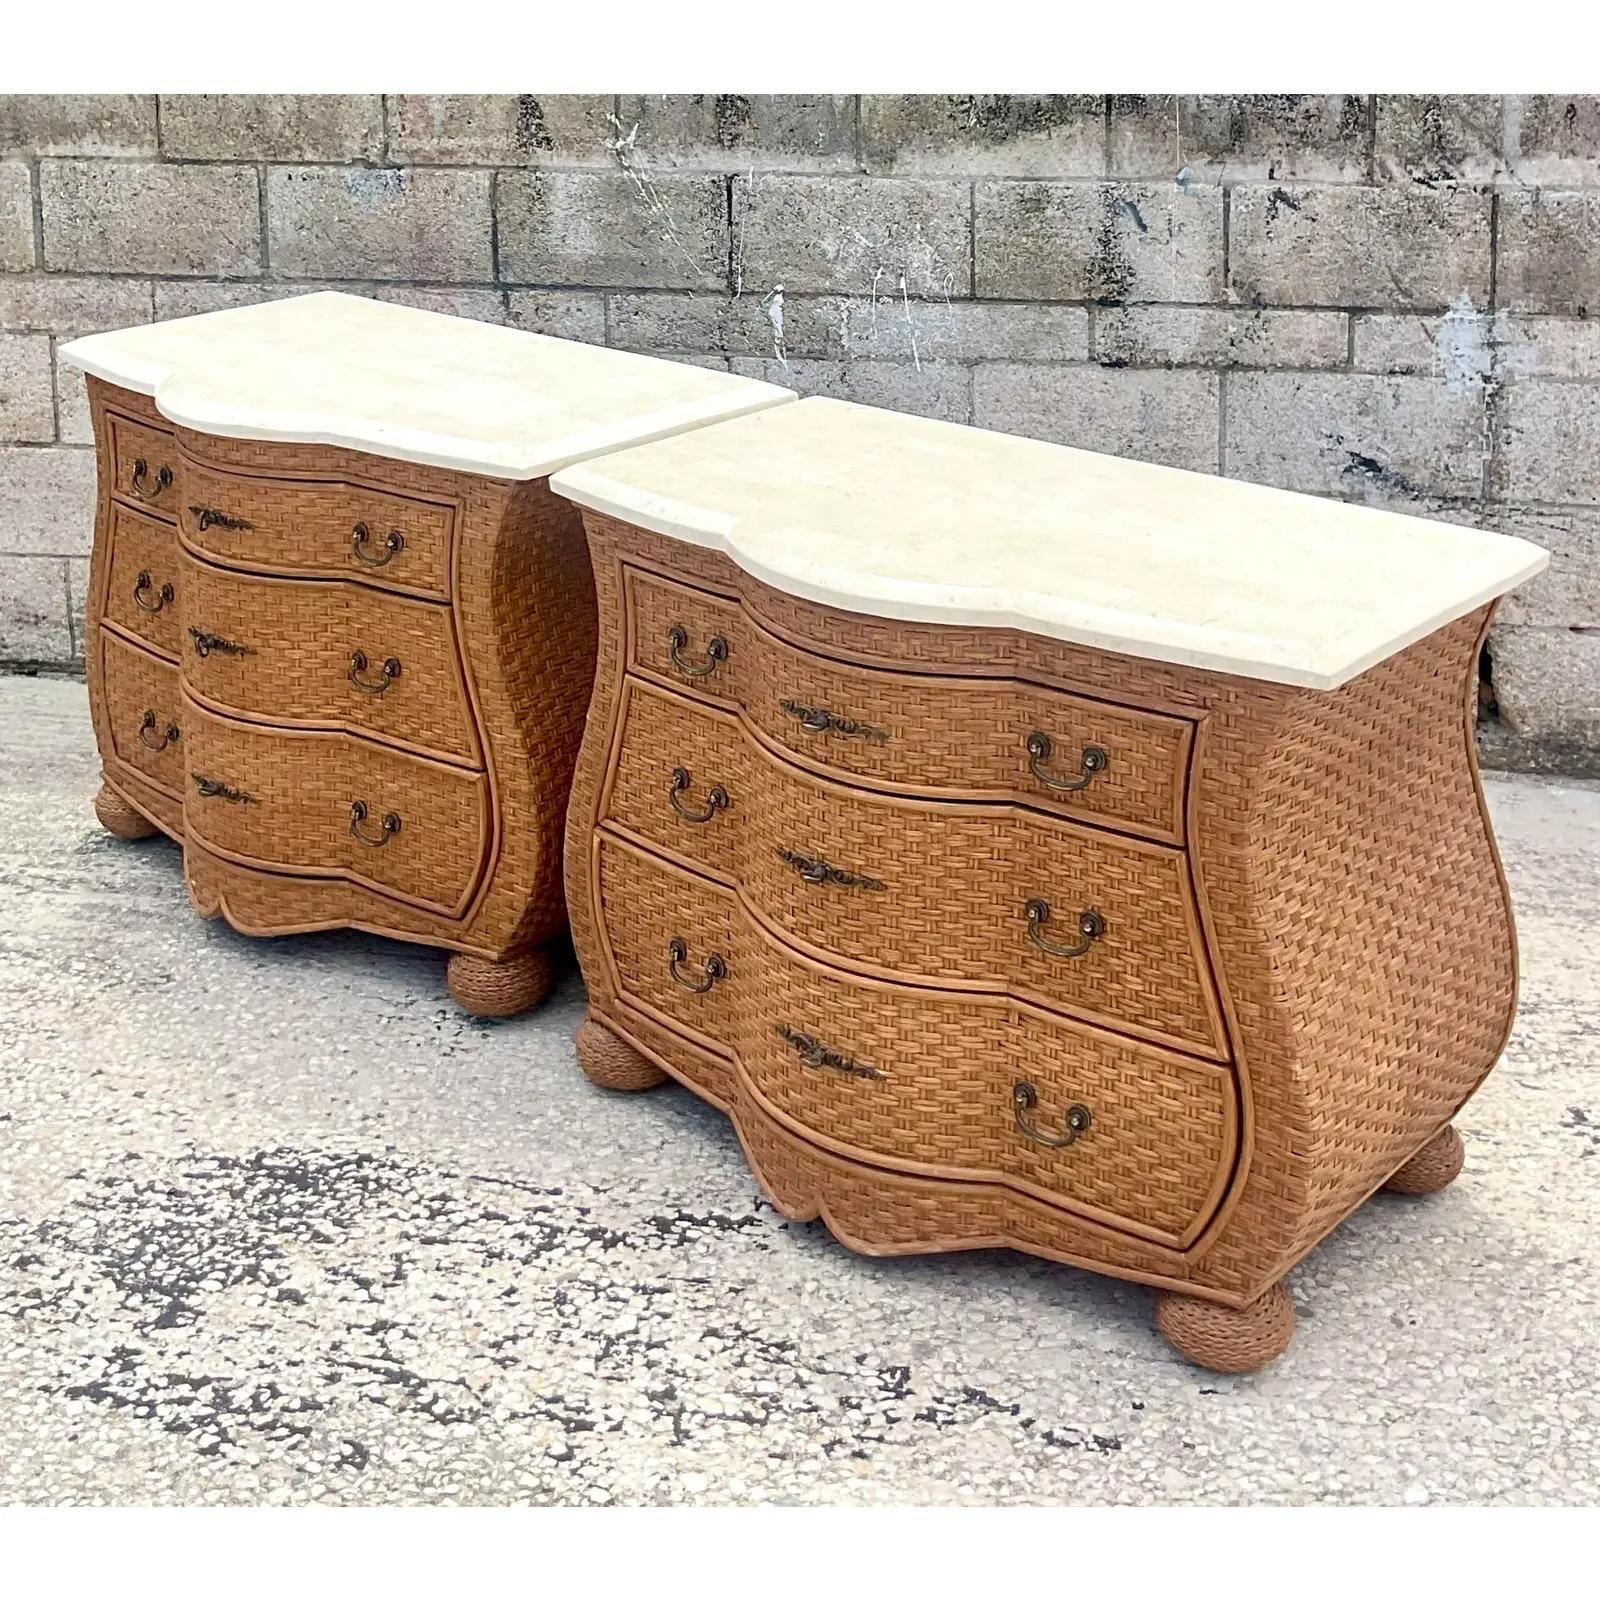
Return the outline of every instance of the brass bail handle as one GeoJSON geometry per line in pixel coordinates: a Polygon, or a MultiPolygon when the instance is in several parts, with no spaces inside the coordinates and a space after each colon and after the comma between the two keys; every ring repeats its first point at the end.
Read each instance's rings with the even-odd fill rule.
{"type": "Polygon", "coordinates": [[[1094,942],[1105,933],[1104,918],[1093,908],[1085,908],[1078,913],[1077,920],[1079,939],[1069,944],[1047,939],[1040,930],[1051,918],[1051,908],[1048,901],[1035,897],[1026,901],[1025,908],[1029,941],[1048,954],[1066,957],[1080,957],[1088,952],[1094,942]]]}
{"type": "Polygon", "coordinates": [[[1071,1145],[1091,1127],[1092,1117],[1087,1107],[1077,1103],[1068,1107],[1064,1118],[1065,1132],[1059,1135],[1049,1134],[1032,1124],[1028,1115],[1038,1107],[1038,1092],[1031,1082],[1019,1081],[1013,1085],[1012,1096],[1015,1124],[1019,1132],[1031,1140],[1049,1148],[1064,1148],[1071,1145]]]}
{"type": "Polygon", "coordinates": [[[138,498],[147,501],[154,501],[172,485],[173,477],[171,469],[164,465],[157,470],[153,488],[146,487],[150,469],[147,460],[141,457],[134,461],[129,490],[138,498]]]}
{"type": "Polygon", "coordinates": [[[400,675],[402,669],[400,659],[390,656],[384,662],[379,676],[371,679],[362,677],[368,666],[368,660],[363,651],[358,649],[352,652],[347,678],[356,687],[370,694],[383,694],[400,675]]]}
{"type": "Polygon", "coordinates": [[[352,553],[357,561],[370,566],[384,566],[404,548],[404,537],[399,529],[391,529],[384,539],[381,553],[372,556],[366,552],[371,536],[370,530],[364,522],[356,522],[352,529],[352,553]]]}
{"type": "Polygon", "coordinates": [[[173,603],[175,599],[175,591],[172,582],[162,583],[155,602],[151,603],[144,598],[145,594],[153,589],[153,580],[148,570],[139,570],[133,592],[133,599],[140,608],[151,613],[161,612],[165,605],[173,603]]]}
{"type": "Polygon", "coordinates": [[[363,829],[362,824],[369,814],[365,803],[359,799],[352,802],[350,809],[350,833],[364,844],[376,848],[384,846],[401,829],[401,818],[394,812],[386,813],[381,821],[381,832],[376,835],[370,834],[363,829]]]}
{"type": "Polygon", "coordinates": [[[713,672],[719,663],[727,659],[729,650],[726,639],[719,635],[711,637],[706,645],[704,661],[694,662],[682,654],[689,641],[686,629],[680,624],[675,623],[668,629],[669,654],[673,665],[685,675],[698,678],[707,676],[713,672]]]}
{"type": "Polygon", "coordinates": [[[1073,778],[1061,778],[1044,769],[1053,752],[1052,739],[1043,731],[1033,731],[1026,739],[1025,746],[1029,759],[1030,770],[1038,781],[1051,790],[1062,792],[1075,792],[1087,788],[1094,778],[1109,767],[1109,756],[1103,747],[1095,744],[1085,745],[1080,753],[1080,775],[1073,778]]]}
{"type": "Polygon", "coordinates": [[[668,944],[669,969],[674,982],[681,987],[696,993],[707,993],[715,983],[726,976],[726,964],[723,957],[715,953],[708,956],[703,964],[701,978],[686,976],[683,968],[688,955],[686,943],[680,938],[674,937],[668,944]]]}
{"type": "Polygon", "coordinates": [[[691,774],[687,768],[678,765],[673,772],[669,795],[672,806],[679,816],[693,823],[705,823],[710,821],[718,811],[728,807],[730,800],[726,790],[720,785],[713,786],[707,793],[706,803],[703,809],[697,809],[685,804],[681,797],[691,786],[691,774]]]}
{"type": "Polygon", "coordinates": [[[179,741],[180,731],[176,723],[169,721],[158,738],[152,739],[149,735],[155,730],[158,720],[154,709],[146,709],[142,716],[139,731],[140,741],[148,748],[156,752],[163,751],[169,744],[179,741]]]}

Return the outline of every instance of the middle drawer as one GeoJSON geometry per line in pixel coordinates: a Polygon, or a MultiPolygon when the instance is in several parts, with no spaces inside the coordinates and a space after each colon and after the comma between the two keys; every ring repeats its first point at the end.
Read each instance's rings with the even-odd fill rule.
{"type": "Polygon", "coordinates": [[[263,577],[215,567],[186,553],[182,559],[182,665],[185,682],[199,698],[251,717],[357,730],[450,759],[479,765],[481,754],[449,606],[377,591],[358,584],[263,577]]]}
{"type": "Polygon", "coordinates": [[[1229,1055],[1184,852],[1053,819],[1020,806],[923,801],[862,790],[813,776],[772,756],[744,730],[740,717],[630,678],[625,685],[618,748],[602,804],[602,819],[741,890],[755,913],[795,942],[868,973],[942,987],[1008,993],[1111,1027],[1220,1060],[1229,1055]]]}

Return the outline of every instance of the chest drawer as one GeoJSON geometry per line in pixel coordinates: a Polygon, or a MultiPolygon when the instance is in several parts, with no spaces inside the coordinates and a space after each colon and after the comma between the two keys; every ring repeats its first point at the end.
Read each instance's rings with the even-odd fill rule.
{"type": "Polygon", "coordinates": [[[175,517],[181,498],[179,451],[173,434],[114,411],[107,412],[111,444],[112,493],[166,518],[175,517]]]}
{"type": "Polygon", "coordinates": [[[114,758],[170,797],[180,800],[184,784],[181,689],[178,668],[103,629],[96,642],[102,653],[101,681],[105,700],[105,720],[114,758]]]}
{"type": "Polygon", "coordinates": [[[958,995],[853,977],[798,957],[755,925],[731,892],[603,839],[596,859],[605,929],[624,993],[690,1030],[718,1037],[763,1105],[800,1133],[847,1156],[927,1174],[997,1182],[1181,1249],[1209,1220],[1229,1175],[1238,1140],[1238,1107],[1232,1076],[1226,1069],[1065,1023],[1001,999],[958,995]],[[723,970],[703,996],[673,985],[665,952],[673,930],[692,946],[683,977],[704,983],[709,958],[720,956],[723,970]]]}
{"type": "Polygon", "coordinates": [[[181,650],[185,682],[204,700],[253,717],[358,730],[452,760],[477,763],[480,753],[449,606],[341,582],[285,580],[220,568],[186,554],[182,559],[184,635],[181,650]]]}
{"type": "Polygon", "coordinates": [[[1184,838],[1183,808],[1193,724],[1183,718],[1122,706],[1022,680],[883,670],[841,662],[771,632],[737,600],[709,594],[631,567],[626,572],[630,659],[636,670],[695,694],[741,708],[763,735],[809,766],[876,787],[960,799],[1003,799],[1175,844],[1184,838]]]}
{"type": "Polygon", "coordinates": [[[216,561],[262,571],[352,578],[379,586],[448,600],[451,592],[450,560],[455,508],[336,478],[277,477],[248,474],[212,465],[188,448],[183,459],[184,488],[180,518],[185,543],[216,561]]]}
{"type": "Polygon", "coordinates": [[[136,636],[154,649],[176,659],[181,639],[180,606],[180,559],[175,533],[170,523],[114,502],[109,510],[110,548],[102,617],[136,636]]]}
{"type": "Polygon", "coordinates": [[[184,697],[185,825],[204,845],[248,864],[307,874],[342,877],[452,917],[463,914],[484,867],[490,836],[489,803],[485,776],[414,757],[341,734],[263,728],[214,715],[184,697]]]}
{"type": "Polygon", "coordinates": [[[775,757],[745,731],[738,717],[640,682],[628,683],[621,715],[620,752],[601,818],[741,888],[752,907],[786,936],[859,970],[936,986],[1008,993],[1167,1045],[1225,1060],[1226,1039],[1183,852],[1000,804],[977,805],[897,799],[816,777],[775,757]]]}

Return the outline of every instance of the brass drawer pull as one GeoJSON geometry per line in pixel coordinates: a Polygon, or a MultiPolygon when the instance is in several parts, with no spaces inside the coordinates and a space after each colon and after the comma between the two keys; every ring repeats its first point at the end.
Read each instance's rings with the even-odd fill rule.
{"type": "Polygon", "coordinates": [[[1105,921],[1097,911],[1087,907],[1078,913],[1077,924],[1080,938],[1072,944],[1058,943],[1045,938],[1040,930],[1050,920],[1051,909],[1048,901],[1040,898],[1031,898],[1024,904],[1030,942],[1048,954],[1067,957],[1078,957],[1087,953],[1095,940],[1105,932],[1105,921]]]}
{"type": "Polygon", "coordinates": [[[401,663],[398,658],[390,657],[384,661],[381,671],[381,677],[375,680],[367,680],[360,676],[367,668],[368,662],[364,652],[357,650],[351,654],[348,679],[357,688],[372,694],[382,694],[401,673],[401,663]]]}
{"type": "Polygon", "coordinates": [[[730,800],[726,790],[720,785],[714,786],[708,792],[704,810],[698,810],[686,805],[680,797],[691,785],[691,776],[689,770],[680,766],[674,769],[669,795],[673,808],[679,816],[693,823],[705,823],[710,821],[718,811],[728,807],[730,800]]]}
{"type": "Polygon", "coordinates": [[[370,566],[385,566],[403,549],[405,541],[402,532],[393,528],[385,537],[382,554],[368,555],[365,550],[371,536],[368,526],[363,522],[357,522],[352,528],[352,553],[357,561],[370,566]]]}
{"type": "Polygon", "coordinates": [[[805,882],[815,884],[832,884],[840,887],[860,889],[866,891],[884,891],[887,887],[883,882],[864,875],[834,867],[819,857],[811,856],[779,846],[776,852],[779,858],[793,867],[805,882]]]}
{"type": "Polygon", "coordinates": [[[142,570],[137,574],[136,583],[132,592],[135,604],[147,612],[156,613],[175,600],[174,586],[169,582],[162,585],[153,604],[144,598],[144,594],[152,589],[153,581],[148,571],[142,570]]]}
{"type": "Polygon", "coordinates": [[[149,470],[147,460],[141,457],[136,459],[130,481],[130,492],[140,499],[150,503],[156,500],[173,484],[173,474],[170,468],[164,465],[157,469],[153,488],[146,487],[149,470]]]}
{"type": "Polygon", "coordinates": [[[1069,1106],[1065,1114],[1065,1132],[1061,1135],[1049,1135],[1031,1124],[1026,1115],[1038,1107],[1038,1094],[1034,1084],[1020,1080],[1013,1087],[1012,1096],[1016,1128],[1026,1137],[1049,1148],[1063,1148],[1072,1144],[1091,1127],[1092,1119],[1088,1108],[1078,1103],[1069,1106]]]}
{"type": "Polygon", "coordinates": [[[723,957],[715,953],[708,956],[703,965],[703,977],[699,979],[685,976],[681,968],[687,957],[687,946],[683,940],[675,937],[669,943],[667,949],[670,973],[676,984],[695,993],[707,993],[717,981],[725,977],[727,969],[723,957]]]}
{"type": "Polygon", "coordinates": [[[259,804],[255,796],[215,779],[192,772],[191,776],[200,795],[209,798],[216,797],[235,804],[259,804]]]}
{"type": "Polygon", "coordinates": [[[364,831],[361,825],[368,815],[368,809],[365,803],[358,799],[350,805],[350,833],[369,847],[381,848],[401,829],[401,818],[394,812],[386,813],[381,822],[381,832],[375,836],[364,831]]]}
{"type": "Polygon", "coordinates": [[[1090,744],[1083,747],[1080,759],[1080,776],[1069,779],[1058,778],[1045,770],[1044,765],[1051,757],[1053,746],[1050,737],[1041,731],[1035,731],[1028,736],[1025,743],[1030,769],[1037,780],[1049,789],[1062,792],[1075,792],[1086,788],[1097,774],[1106,770],[1109,765],[1109,756],[1101,746],[1090,744]]]}
{"type": "Polygon", "coordinates": [[[151,739],[150,734],[157,724],[157,717],[154,709],[148,709],[143,713],[139,730],[140,741],[148,748],[158,752],[164,750],[169,744],[177,742],[180,737],[180,730],[175,722],[168,722],[158,739],[151,739]]]}
{"type": "Polygon", "coordinates": [[[242,531],[252,529],[254,525],[248,520],[231,516],[214,508],[190,505],[189,510],[196,520],[197,530],[202,533],[214,526],[229,531],[242,531]]]}
{"type": "Polygon", "coordinates": [[[255,654],[253,648],[236,643],[221,636],[191,627],[188,631],[197,655],[203,658],[215,653],[239,656],[255,654]]]}
{"type": "Polygon", "coordinates": [[[686,659],[681,653],[688,643],[688,634],[681,624],[673,624],[668,631],[671,663],[685,675],[698,678],[706,676],[713,672],[719,663],[727,659],[729,646],[722,636],[713,636],[707,643],[704,663],[697,663],[686,659]]]}
{"type": "Polygon", "coordinates": [[[780,700],[780,707],[788,715],[798,720],[806,731],[814,733],[831,732],[850,737],[859,737],[878,742],[886,742],[890,737],[888,731],[823,708],[807,706],[789,699],[780,700]]]}
{"type": "Polygon", "coordinates": [[[850,1076],[880,1081],[885,1079],[886,1074],[849,1056],[824,1045],[812,1035],[781,1022],[774,1025],[774,1033],[794,1048],[804,1066],[816,1068],[826,1068],[850,1076]]]}

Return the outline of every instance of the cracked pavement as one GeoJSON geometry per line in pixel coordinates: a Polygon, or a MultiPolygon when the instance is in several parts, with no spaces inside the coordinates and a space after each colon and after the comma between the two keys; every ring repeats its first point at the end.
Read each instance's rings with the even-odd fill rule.
{"type": "Polygon", "coordinates": [[[1489,775],[1487,785],[1520,918],[1524,1001],[1508,1055],[1461,1117],[1468,1168],[1454,1187],[1429,1201],[1378,1197],[1289,1275],[1301,1326],[1288,1355],[1260,1375],[1228,1380],[1184,1366],[1153,1331],[1148,1290],[999,1251],[877,1262],[849,1254],[818,1224],[789,1224],[761,1200],[726,1121],[679,1088],[611,1097],[584,1081],[570,1052],[583,992],[571,959],[545,1008],[506,1023],[471,1020],[448,1002],[438,953],[354,933],[252,941],[191,913],[172,843],[117,843],[92,818],[97,766],[81,682],[0,677],[8,751],[0,787],[0,1501],[17,1503],[1586,1503],[1596,1499],[1600,1393],[1597,1189],[1600,1185],[1600,785],[1489,775]]]}

